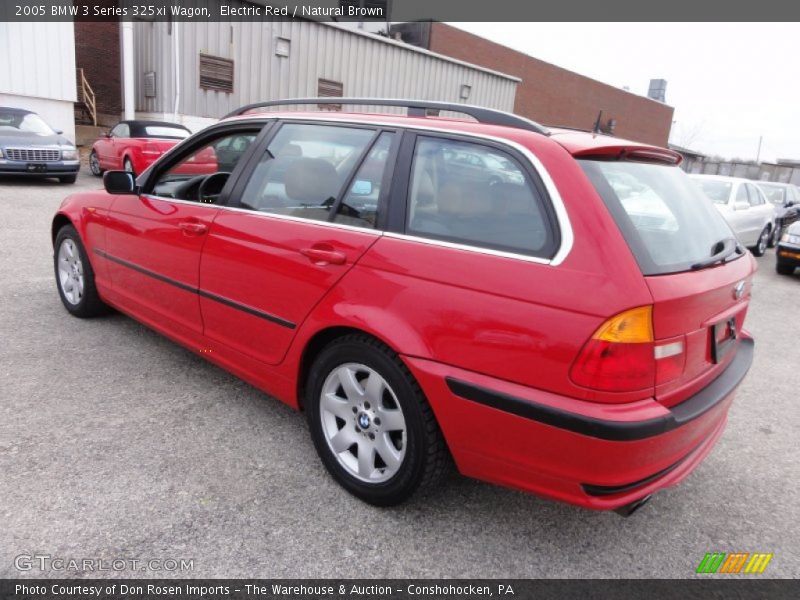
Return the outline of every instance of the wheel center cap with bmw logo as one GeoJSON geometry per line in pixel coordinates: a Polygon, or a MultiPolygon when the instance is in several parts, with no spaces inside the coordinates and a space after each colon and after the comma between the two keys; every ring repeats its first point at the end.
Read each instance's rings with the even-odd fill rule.
{"type": "Polygon", "coordinates": [[[367,429],[370,425],[370,420],[369,416],[365,413],[361,413],[358,417],[358,422],[359,426],[363,429],[367,429]]]}

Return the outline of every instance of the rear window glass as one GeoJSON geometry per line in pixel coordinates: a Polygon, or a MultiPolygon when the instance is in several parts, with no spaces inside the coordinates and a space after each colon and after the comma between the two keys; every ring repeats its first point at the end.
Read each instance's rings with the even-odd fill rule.
{"type": "Polygon", "coordinates": [[[695,179],[694,181],[696,185],[698,185],[705,195],[709,197],[714,203],[721,204],[727,204],[730,196],[732,184],[728,182],[711,180],[695,179]]]}
{"type": "Polygon", "coordinates": [[[711,203],[679,167],[648,163],[582,160],[581,165],[610,210],[645,275],[656,275],[690,270],[691,266],[712,256],[716,245],[723,240],[735,237],[731,229],[711,203]]]}
{"type": "Polygon", "coordinates": [[[185,139],[190,136],[190,132],[182,128],[163,126],[151,126],[149,125],[144,127],[144,137],[163,138],[185,139]]]}

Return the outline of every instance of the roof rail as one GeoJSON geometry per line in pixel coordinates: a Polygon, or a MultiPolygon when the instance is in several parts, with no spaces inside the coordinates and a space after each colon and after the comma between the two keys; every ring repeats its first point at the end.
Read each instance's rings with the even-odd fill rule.
{"type": "Polygon", "coordinates": [[[368,98],[334,97],[323,97],[321,98],[298,98],[258,102],[241,107],[227,114],[224,118],[241,115],[251,110],[276,106],[316,104],[321,105],[364,105],[402,107],[407,109],[407,116],[426,117],[429,110],[458,112],[472,117],[481,123],[511,127],[530,131],[549,136],[549,129],[533,121],[511,113],[488,108],[470,105],[424,100],[402,99],[368,98]]]}

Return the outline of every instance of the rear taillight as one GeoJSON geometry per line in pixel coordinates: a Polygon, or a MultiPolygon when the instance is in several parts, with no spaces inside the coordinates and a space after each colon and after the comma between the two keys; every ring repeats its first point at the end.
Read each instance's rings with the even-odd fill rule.
{"type": "Polygon", "coordinates": [[[571,378],[577,384],[591,389],[616,392],[641,390],[654,385],[655,377],[655,362],[653,346],[652,313],[652,306],[644,306],[625,311],[606,321],[594,334],[582,349],[571,369],[571,378]]]}
{"type": "Polygon", "coordinates": [[[648,305],[627,310],[607,320],[593,335],[580,352],[571,369],[570,376],[577,385],[596,390],[614,392],[628,392],[648,389],[676,378],[683,372],[685,360],[684,343],[682,338],[655,342],[653,331],[652,306],[648,305]]]}

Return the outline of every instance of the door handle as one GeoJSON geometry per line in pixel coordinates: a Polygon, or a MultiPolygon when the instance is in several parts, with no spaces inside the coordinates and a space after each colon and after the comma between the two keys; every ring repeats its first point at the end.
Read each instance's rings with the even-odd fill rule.
{"type": "Polygon", "coordinates": [[[341,265],[346,263],[346,256],[344,253],[331,249],[313,248],[305,248],[300,250],[301,254],[309,259],[313,263],[322,266],[329,264],[341,265]]]}
{"type": "Polygon", "coordinates": [[[179,228],[188,234],[196,235],[200,235],[205,233],[208,229],[207,225],[198,222],[190,221],[184,221],[178,223],[179,228]]]}

